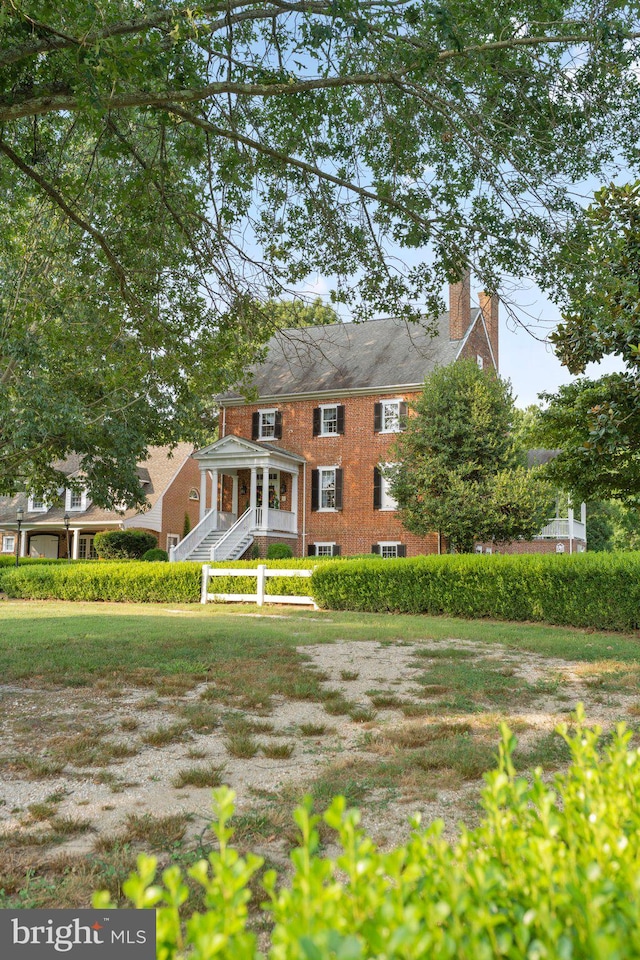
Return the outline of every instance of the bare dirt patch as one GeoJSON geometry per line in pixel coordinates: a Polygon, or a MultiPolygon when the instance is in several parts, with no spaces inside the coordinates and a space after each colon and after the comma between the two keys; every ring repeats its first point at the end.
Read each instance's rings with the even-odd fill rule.
{"type": "Polygon", "coordinates": [[[43,689],[15,686],[0,687],[1,730],[0,735],[0,841],[8,862],[22,849],[40,864],[69,854],[76,857],[138,841],[143,847],[154,826],[167,829],[164,853],[177,841],[203,845],[211,815],[211,785],[216,777],[237,791],[237,841],[263,853],[272,862],[283,863],[295,836],[289,813],[303,793],[312,792],[319,806],[340,791],[362,808],[364,825],[381,844],[397,843],[408,830],[408,814],[419,811],[424,824],[441,817],[451,835],[459,821],[474,823],[484,771],[493,765],[500,721],[506,720],[520,737],[520,766],[561,767],[564,758],[550,735],[558,722],[567,720],[579,702],[584,702],[589,721],[609,730],[621,719],[634,726],[638,716],[637,667],[627,664],[585,664],[454,639],[410,643],[342,642],[298,648],[320,679],[321,701],[274,696],[270,709],[252,713],[207,700],[208,682],[188,691],[150,697],[148,690],[128,687],[43,689]],[[246,755],[230,747],[233,738],[245,738],[246,755]]]}

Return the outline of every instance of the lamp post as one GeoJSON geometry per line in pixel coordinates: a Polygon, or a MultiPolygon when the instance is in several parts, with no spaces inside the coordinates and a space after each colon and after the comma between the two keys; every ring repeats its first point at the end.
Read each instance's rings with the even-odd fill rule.
{"type": "Polygon", "coordinates": [[[24,511],[22,507],[19,507],[16,512],[16,516],[18,529],[17,543],[16,550],[16,567],[20,566],[19,565],[20,546],[21,538],[21,527],[24,516],[24,511]]]}
{"type": "Polygon", "coordinates": [[[70,558],[69,539],[69,529],[70,517],[68,513],[65,513],[63,518],[66,532],[66,545],[67,561],[69,562],[70,558]]]}

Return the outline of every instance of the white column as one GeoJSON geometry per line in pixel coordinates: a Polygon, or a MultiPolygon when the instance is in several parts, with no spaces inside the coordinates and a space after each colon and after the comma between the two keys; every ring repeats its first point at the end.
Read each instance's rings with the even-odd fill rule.
{"type": "Polygon", "coordinates": [[[23,529],[20,535],[20,543],[19,548],[21,558],[22,557],[26,556],[27,536],[27,530],[23,529]]]}
{"type": "Polygon", "coordinates": [[[204,518],[206,512],[207,488],[207,473],[206,469],[201,469],[200,484],[200,493],[199,516],[200,521],[204,518]]]}
{"type": "Polygon", "coordinates": [[[568,521],[569,543],[569,553],[572,554],[573,552],[574,526],[574,512],[571,506],[568,509],[568,521]]]}
{"type": "Polygon", "coordinates": [[[218,508],[218,481],[219,475],[217,469],[211,470],[212,484],[212,494],[211,499],[212,509],[217,510],[218,508]]]}
{"type": "Polygon", "coordinates": [[[586,503],[583,501],[581,504],[581,513],[580,522],[584,525],[586,526],[586,503]]]}
{"type": "Polygon", "coordinates": [[[263,515],[262,513],[263,525],[265,531],[268,527],[269,494],[269,465],[263,467],[262,501],[263,515]]]}
{"type": "Polygon", "coordinates": [[[251,468],[250,491],[250,508],[255,511],[257,504],[257,470],[256,466],[251,468]]]}
{"type": "Polygon", "coordinates": [[[291,474],[291,509],[294,515],[296,532],[298,528],[298,473],[291,474]]]}
{"type": "Polygon", "coordinates": [[[79,540],[80,530],[77,528],[72,528],[71,532],[73,536],[72,549],[72,559],[76,561],[79,557],[79,540]]]}
{"type": "Polygon", "coordinates": [[[232,512],[237,518],[238,514],[238,478],[237,473],[232,477],[232,512]]]}

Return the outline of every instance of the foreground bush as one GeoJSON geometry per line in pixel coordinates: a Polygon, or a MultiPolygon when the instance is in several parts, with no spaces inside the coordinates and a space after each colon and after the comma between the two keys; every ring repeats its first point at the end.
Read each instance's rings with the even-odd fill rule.
{"type": "Polygon", "coordinates": [[[146,551],[140,559],[146,562],[168,562],[169,558],[168,552],[160,548],[155,547],[146,551]]]}
{"type": "MultiPolygon", "coordinates": [[[[640,762],[638,751],[629,749],[630,734],[621,726],[602,756],[597,751],[598,734],[579,726],[571,738],[564,727],[558,729],[570,745],[573,761],[567,774],[556,776],[554,788],[546,784],[537,770],[532,782],[516,777],[510,756],[516,741],[504,727],[498,770],[488,775],[483,797],[484,819],[475,830],[462,829],[460,839],[452,844],[442,838],[441,822],[421,832],[417,819],[409,842],[383,854],[359,827],[359,812],[345,809],[344,798],[337,798],[322,818],[335,831],[340,853],[335,860],[318,856],[318,816],[312,815],[308,799],[294,814],[301,833],[301,846],[292,853],[293,876],[283,881],[270,869],[261,880],[267,896],[257,894],[255,910],[262,899],[272,926],[270,960],[489,960],[506,957],[515,960],[607,960],[640,957],[640,762]]],[[[203,889],[208,910],[201,914],[188,904],[191,893],[178,866],[169,867],[156,882],[156,858],[140,856],[137,870],[122,887],[135,907],[158,908],[158,960],[187,957],[195,959],[258,960],[255,935],[247,930],[249,886],[264,861],[250,853],[245,859],[229,846],[234,794],[224,787],[214,793],[219,819],[215,831],[220,847],[188,870],[190,877],[203,889]]],[[[111,908],[107,891],[94,896],[94,907],[111,908]]]]}
{"type": "Polygon", "coordinates": [[[632,630],[640,627],[640,553],[598,554],[567,556],[545,555],[481,555],[433,556],[394,560],[361,560],[318,566],[311,580],[311,593],[321,607],[336,609],[492,618],[521,621],[543,621],[554,624],[617,630],[632,630]]]}
{"type": "MultiPolygon", "coordinates": [[[[23,599],[51,599],[81,601],[107,601],[191,603],[200,601],[201,565],[190,562],[179,563],[115,562],[94,561],[8,568],[0,573],[0,584],[9,597],[23,599]]],[[[221,577],[210,581],[210,592],[229,593],[256,593],[256,577],[221,577]]],[[[311,582],[308,578],[268,578],[266,585],[267,592],[276,595],[306,593],[311,582]]],[[[309,568],[307,560],[267,561],[267,566],[298,568],[309,568]]],[[[210,566],[255,568],[258,563],[236,562],[221,562],[210,566]]]]}
{"type": "Polygon", "coordinates": [[[94,547],[99,558],[112,560],[133,559],[140,559],[148,551],[157,547],[158,541],[154,535],[145,531],[137,530],[113,530],[99,533],[94,537],[94,547]]]}

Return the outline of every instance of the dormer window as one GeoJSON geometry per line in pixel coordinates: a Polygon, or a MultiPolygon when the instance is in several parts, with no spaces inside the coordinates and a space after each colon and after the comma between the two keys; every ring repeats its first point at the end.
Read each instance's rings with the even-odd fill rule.
{"type": "Polygon", "coordinates": [[[65,508],[67,512],[81,512],[87,510],[87,497],[85,489],[80,491],[72,489],[68,489],[66,492],[65,501],[65,508]]]}
{"type": "Polygon", "coordinates": [[[276,408],[259,410],[252,415],[252,440],[267,440],[280,439],[282,436],[282,414],[276,408]]]}
{"type": "Polygon", "coordinates": [[[47,512],[49,508],[42,498],[35,496],[31,496],[28,500],[28,512],[47,512]]]}

